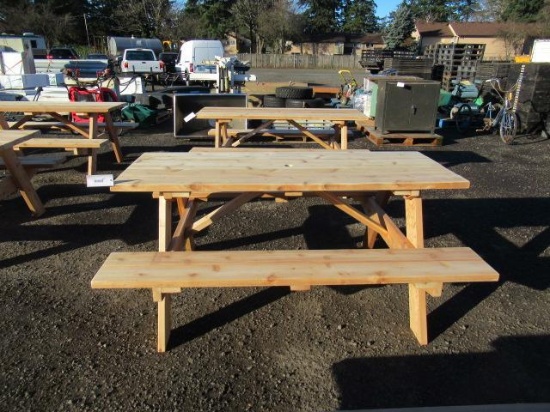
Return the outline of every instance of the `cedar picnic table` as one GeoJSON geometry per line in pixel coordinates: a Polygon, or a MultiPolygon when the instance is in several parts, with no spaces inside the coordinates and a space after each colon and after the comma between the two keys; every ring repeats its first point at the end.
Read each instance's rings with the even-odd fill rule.
{"type": "Polygon", "coordinates": [[[34,216],[37,217],[43,214],[45,210],[41,201],[33,186],[28,174],[14,150],[14,146],[23,142],[31,138],[39,132],[36,131],[10,131],[0,130],[0,156],[6,169],[10,174],[0,181],[0,198],[4,198],[18,189],[28,207],[34,216]]]}
{"type": "Polygon", "coordinates": [[[215,147],[236,147],[249,138],[266,130],[277,121],[283,121],[296,128],[304,135],[326,149],[347,149],[348,129],[347,122],[363,122],[368,119],[364,114],[355,109],[306,108],[261,108],[255,107],[251,108],[245,107],[205,107],[196,113],[197,119],[204,119],[215,120],[215,147]],[[228,125],[232,120],[263,120],[261,125],[247,132],[235,140],[228,134],[228,125]],[[322,137],[315,133],[315,129],[309,128],[299,123],[301,121],[324,122],[330,122],[334,129],[334,133],[331,137],[329,143],[325,142],[322,137]]]}
{"type": "Polygon", "coordinates": [[[150,288],[158,305],[157,324],[157,351],[163,352],[167,350],[171,328],[171,296],[186,288],[209,287],[258,287],[287,286],[294,291],[305,291],[316,285],[407,284],[409,289],[409,308],[410,328],[420,344],[428,345],[427,310],[426,295],[440,297],[444,283],[498,281],[499,275],[473,251],[466,247],[424,249],[423,219],[421,190],[467,189],[470,185],[467,180],[418,152],[370,152],[365,150],[329,151],[290,149],[196,149],[186,153],[145,153],[119,175],[110,190],[114,192],[149,192],[159,200],[159,252],[114,252],[107,259],[91,281],[92,288],[150,288]],[[193,237],[223,216],[228,215],[245,203],[260,197],[287,198],[307,195],[317,196],[324,199],[365,226],[364,248],[352,250],[222,251],[195,251],[193,237]],[[405,234],[384,210],[391,195],[403,197],[405,205],[405,234]],[[198,204],[212,199],[226,199],[226,203],[201,217],[196,216],[198,204]],[[180,220],[172,232],[172,203],[177,204],[180,220]],[[390,249],[372,249],[377,236],[381,237],[390,249]],[[350,202],[354,199],[359,207],[350,202]]]}
{"type": "MultiPolygon", "coordinates": [[[[115,156],[118,163],[122,163],[122,154],[119,141],[116,130],[114,126],[111,114],[115,111],[123,108],[126,104],[122,102],[58,102],[36,101],[4,101],[0,103],[0,128],[5,130],[10,129],[20,129],[24,127],[27,122],[31,122],[36,115],[48,115],[60,123],[66,128],[88,139],[97,139],[99,136],[98,116],[102,114],[105,118],[105,129],[110,139],[115,156]],[[86,115],[89,119],[88,123],[76,124],[63,114],[71,112],[75,112],[86,115]],[[24,113],[23,117],[11,125],[7,122],[6,113],[24,113]]],[[[88,174],[95,173],[97,166],[97,161],[96,157],[97,147],[90,147],[91,154],[88,159],[88,174]]],[[[51,147],[50,143],[45,149],[51,147]]]]}
{"type": "Polygon", "coordinates": [[[116,178],[110,190],[114,192],[149,192],[159,199],[159,251],[178,249],[183,246],[188,250],[192,249],[192,236],[203,230],[220,217],[233,211],[245,203],[266,194],[276,197],[295,196],[305,194],[321,197],[366,226],[368,234],[366,245],[372,246],[378,234],[392,248],[407,246],[420,247],[424,246],[421,191],[428,189],[464,189],[470,187],[467,180],[427,157],[417,152],[372,152],[364,150],[330,151],[273,149],[233,150],[220,150],[192,151],[185,153],[144,153],[116,178]],[[394,222],[383,210],[391,195],[401,196],[405,202],[406,220],[406,235],[402,233],[394,222]],[[206,216],[194,221],[198,203],[221,195],[232,197],[227,203],[206,216]],[[175,233],[171,231],[172,204],[176,201],[181,218],[175,233]],[[364,211],[359,210],[351,205],[349,197],[359,200],[364,211]]]}

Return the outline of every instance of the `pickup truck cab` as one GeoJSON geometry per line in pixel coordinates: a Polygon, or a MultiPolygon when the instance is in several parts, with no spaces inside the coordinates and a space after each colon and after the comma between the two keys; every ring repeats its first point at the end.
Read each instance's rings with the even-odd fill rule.
{"type": "Polygon", "coordinates": [[[158,60],[153,50],[151,49],[133,48],[135,49],[125,49],[120,62],[120,71],[123,73],[153,74],[163,73],[164,69],[164,63],[158,60]]]}

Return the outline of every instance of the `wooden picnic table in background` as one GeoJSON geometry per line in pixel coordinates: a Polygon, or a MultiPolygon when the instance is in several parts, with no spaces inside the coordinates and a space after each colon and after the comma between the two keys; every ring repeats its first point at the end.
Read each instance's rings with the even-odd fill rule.
{"type": "Polygon", "coordinates": [[[21,163],[13,148],[14,146],[31,138],[39,132],[35,131],[10,131],[0,130],[0,156],[4,163],[5,167],[10,174],[0,181],[0,198],[4,198],[9,195],[18,190],[34,216],[37,217],[43,214],[45,210],[43,205],[30,180],[30,178],[21,163]]]}
{"type": "Polygon", "coordinates": [[[355,109],[307,108],[291,108],[225,107],[205,107],[195,114],[197,118],[215,120],[215,147],[226,146],[238,146],[244,141],[258,133],[267,129],[276,121],[284,121],[298,130],[305,136],[311,139],[326,149],[347,149],[348,129],[348,122],[361,122],[367,120],[366,115],[355,109]],[[249,131],[235,141],[228,134],[228,125],[232,120],[259,120],[264,121],[261,125],[249,131]],[[327,143],[315,133],[315,129],[307,127],[299,123],[303,121],[322,122],[329,122],[334,129],[334,134],[327,143]]]}
{"type": "MultiPolygon", "coordinates": [[[[110,140],[118,163],[122,162],[122,154],[117,133],[113,125],[112,114],[115,111],[123,108],[126,104],[122,102],[57,102],[35,101],[0,101],[0,128],[5,130],[10,129],[20,129],[24,128],[26,123],[32,121],[35,116],[42,115],[47,115],[54,119],[68,129],[88,139],[97,139],[99,136],[99,124],[98,119],[99,115],[105,116],[105,128],[110,140]],[[89,119],[88,123],[77,124],[73,122],[64,114],[74,112],[86,115],[89,119]],[[22,117],[10,125],[7,120],[6,113],[23,113],[22,117]]],[[[95,174],[96,166],[96,148],[91,148],[92,155],[88,158],[88,174],[95,174]]],[[[45,146],[46,149],[51,146],[45,146]]]]}

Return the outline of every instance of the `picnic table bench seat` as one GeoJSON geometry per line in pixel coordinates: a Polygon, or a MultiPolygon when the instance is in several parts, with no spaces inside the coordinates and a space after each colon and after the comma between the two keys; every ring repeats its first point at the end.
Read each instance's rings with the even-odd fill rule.
{"type": "MultiPolygon", "coordinates": [[[[292,129],[277,128],[273,129],[263,129],[256,133],[255,136],[273,138],[277,140],[288,138],[294,138],[299,137],[305,142],[307,142],[307,137],[303,133],[303,132],[297,129],[292,129]]],[[[227,134],[229,138],[237,139],[253,131],[253,129],[227,129],[227,134]]],[[[316,135],[329,137],[335,134],[334,129],[322,128],[315,128],[317,129],[312,129],[316,135]]],[[[216,133],[215,129],[211,129],[207,132],[209,137],[215,137],[216,133]]]]}
{"type": "MultiPolygon", "coordinates": [[[[21,129],[59,129],[66,130],[68,129],[67,125],[61,122],[53,121],[28,121],[20,126],[21,129]]],[[[132,122],[113,122],[113,126],[118,129],[132,129],[138,127],[140,123],[132,122]]],[[[87,126],[87,123],[72,123],[76,126],[87,126]]],[[[106,127],[106,123],[102,122],[98,122],[98,127],[106,127]]],[[[9,127],[13,126],[16,122],[8,122],[9,127]]]]}
{"type": "Polygon", "coordinates": [[[124,289],[143,288],[152,289],[154,301],[158,303],[158,339],[157,350],[162,353],[166,350],[171,327],[171,294],[178,293],[185,288],[216,287],[261,287],[286,286],[294,290],[309,290],[311,286],[333,285],[409,284],[409,305],[410,327],[421,345],[428,344],[426,293],[436,297],[441,295],[443,283],[497,281],[500,275],[470,248],[452,248],[322,250],[252,251],[135,252],[115,252],[108,257],[91,282],[91,287],[95,289],[120,288],[124,289]]]}
{"type": "Polygon", "coordinates": [[[36,138],[32,138],[21,143],[15,146],[15,150],[19,150],[32,148],[49,149],[59,149],[67,151],[71,151],[76,155],[88,154],[88,150],[95,150],[99,149],[104,145],[108,143],[110,139],[96,139],[74,138],[66,138],[62,137],[58,138],[48,138],[38,137],[36,138]]]}

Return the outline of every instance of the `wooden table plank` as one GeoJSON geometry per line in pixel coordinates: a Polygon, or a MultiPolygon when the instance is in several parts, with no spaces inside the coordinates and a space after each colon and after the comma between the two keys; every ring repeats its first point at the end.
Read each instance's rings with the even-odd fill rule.
{"type": "Polygon", "coordinates": [[[312,192],[321,191],[344,192],[389,190],[462,189],[470,187],[468,181],[436,162],[417,152],[371,152],[363,150],[333,151],[237,151],[225,150],[219,151],[176,153],[145,153],[120,174],[111,190],[123,192],[203,192],[207,193],[226,192],[240,193],[257,191],[262,192],[312,192]]]}
{"type": "Polygon", "coordinates": [[[112,253],[91,282],[93,288],[162,288],[207,287],[272,286],[295,284],[318,285],[339,285],[415,283],[432,282],[435,276],[441,283],[454,282],[477,282],[498,280],[498,273],[469,248],[405,249],[398,254],[386,249],[374,249],[367,252],[361,249],[323,250],[312,250],[254,251],[202,251],[198,253],[156,253],[152,252],[112,253]],[[304,271],[312,275],[304,279],[304,271]],[[425,264],[439,260],[439,264],[425,264]],[[162,264],[162,273],[156,268],[162,264]],[[453,262],[451,266],[444,263],[453,262]]]}
{"type": "Polygon", "coordinates": [[[123,102],[62,102],[40,101],[0,101],[0,112],[18,112],[41,113],[55,112],[58,113],[77,112],[88,113],[104,113],[111,112],[118,109],[121,109],[127,104],[123,102]]]}

